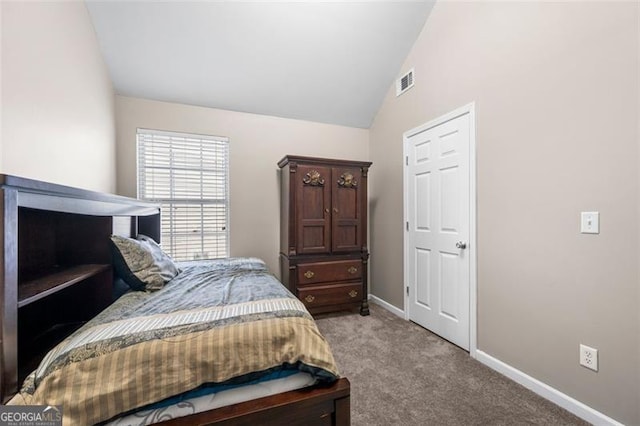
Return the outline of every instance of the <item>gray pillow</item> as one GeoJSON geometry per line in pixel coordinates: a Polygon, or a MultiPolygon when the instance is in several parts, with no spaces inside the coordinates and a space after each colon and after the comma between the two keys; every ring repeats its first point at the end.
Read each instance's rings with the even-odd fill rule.
{"type": "Polygon", "coordinates": [[[135,239],[112,235],[111,239],[114,249],[114,264],[116,271],[131,288],[137,290],[157,291],[178,274],[179,270],[170,257],[164,253],[160,247],[152,238],[142,235],[135,239]]]}

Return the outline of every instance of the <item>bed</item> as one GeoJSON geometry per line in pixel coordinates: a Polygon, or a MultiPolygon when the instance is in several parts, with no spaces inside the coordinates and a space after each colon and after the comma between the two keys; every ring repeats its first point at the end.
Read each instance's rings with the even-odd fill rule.
{"type": "MultiPolygon", "coordinates": [[[[27,308],[46,302],[55,291],[56,302],[74,306],[84,313],[86,304],[110,305],[79,328],[56,340],[56,345],[42,357],[17,392],[11,394],[12,358],[11,333],[4,333],[12,318],[6,308],[3,317],[3,398],[10,404],[62,405],[65,425],[108,424],[331,424],[348,425],[350,421],[350,386],[348,380],[339,376],[330,349],[304,306],[268,272],[264,263],[255,257],[179,264],[179,273],[155,291],[129,291],[111,304],[104,302],[104,285],[113,283],[110,267],[94,268],[96,279],[87,283],[82,293],[75,294],[79,279],[65,281],[65,289],[49,288],[34,302],[18,298],[15,330],[26,330],[27,308]]],[[[56,216],[56,250],[69,250],[69,244],[60,244],[64,232],[84,235],[84,249],[74,257],[86,257],[91,250],[104,263],[109,233],[131,236],[142,230],[156,237],[159,232],[159,212],[130,199],[26,180],[8,180],[4,184],[5,210],[11,191],[28,192],[28,196],[17,196],[17,213],[23,226],[30,221],[47,223],[49,215],[56,216]],[[56,199],[55,212],[46,210],[52,196],[56,199]],[[87,242],[86,231],[93,235],[87,242]]],[[[6,263],[3,289],[5,306],[11,302],[12,285],[16,285],[19,295],[21,282],[6,276],[6,263]]],[[[47,321],[56,322],[55,314],[51,313],[33,320],[45,329],[47,321]]],[[[29,232],[23,231],[14,236],[26,246],[30,245],[29,232]]],[[[5,263],[7,248],[9,218],[5,217],[5,263]]],[[[16,253],[18,263],[32,259],[16,253]]],[[[19,357],[16,369],[23,363],[19,357]]]]}

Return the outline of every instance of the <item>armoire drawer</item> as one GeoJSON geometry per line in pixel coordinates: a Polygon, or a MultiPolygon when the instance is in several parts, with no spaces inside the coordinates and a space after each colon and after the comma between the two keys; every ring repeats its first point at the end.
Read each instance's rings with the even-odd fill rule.
{"type": "Polygon", "coordinates": [[[297,269],[297,280],[300,285],[328,282],[336,282],[343,281],[358,280],[362,278],[362,260],[348,260],[342,261],[321,262],[298,264],[297,269]]]}
{"type": "Polygon", "coordinates": [[[342,284],[323,286],[319,286],[298,288],[298,297],[305,305],[309,309],[316,307],[330,305],[335,305],[359,302],[362,300],[362,283],[352,283],[348,284],[342,284]]]}

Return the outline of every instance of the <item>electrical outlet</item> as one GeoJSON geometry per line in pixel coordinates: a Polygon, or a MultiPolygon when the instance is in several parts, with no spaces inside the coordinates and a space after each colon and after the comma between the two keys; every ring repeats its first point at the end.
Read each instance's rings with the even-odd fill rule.
{"type": "Polygon", "coordinates": [[[580,365],[595,371],[598,372],[598,350],[594,348],[581,344],[580,345],[580,365]]]}

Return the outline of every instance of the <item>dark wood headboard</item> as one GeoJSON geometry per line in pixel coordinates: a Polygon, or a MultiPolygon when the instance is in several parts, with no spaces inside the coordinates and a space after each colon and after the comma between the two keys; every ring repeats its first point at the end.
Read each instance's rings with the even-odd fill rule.
{"type": "Polygon", "coordinates": [[[7,175],[0,175],[2,225],[3,235],[0,264],[0,293],[2,297],[0,317],[0,400],[3,404],[16,393],[21,382],[38,364],[46,352],[54,345],[112,303],[112,264],[108,238],[113,234],[129,236],[140,233],[150,236],[160,243],[160,209],[158,205],[124,197],[75,188],[7,175]]]}

